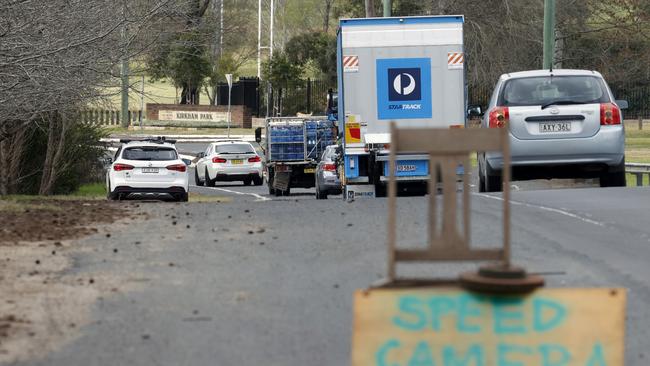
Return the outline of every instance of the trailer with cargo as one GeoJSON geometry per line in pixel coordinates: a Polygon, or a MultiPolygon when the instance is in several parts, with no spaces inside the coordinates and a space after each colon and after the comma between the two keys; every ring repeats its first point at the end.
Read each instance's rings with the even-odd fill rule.
{"type": "Polygon", "coordinates": [[[266,119],[265,130],[266,139],[264,146],[266,161],[265,167],[267,183],[270,194],[278,196],[289,195],[291,188],[310,188],[315,186],[315,171],[320,156],[327,146],[336,143],[336,132],[335,123],[324,117],[280,117],[266,119]]]}
{"type": "MultiPolygon", "coordinates": [[[[338,94],[338,119],[343,131],[343,167],[340,171],[345,198],[385,196],[387,187],[390,134],[390,124],[394,123],[400,128],[445,128],[464,127],[466,123],[467,99],[463,42],[463,16],[425,16],[419,17],[341,19],[337,42],[338,94]]],[[[407,191],[426,192],[430,169],[427,154],[412,153],[399,155],[396,168],[396,176],[400,190],[407,191]]]]}

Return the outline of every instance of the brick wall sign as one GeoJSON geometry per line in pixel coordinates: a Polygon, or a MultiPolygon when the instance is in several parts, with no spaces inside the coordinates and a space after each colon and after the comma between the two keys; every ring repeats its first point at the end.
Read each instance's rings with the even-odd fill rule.
{"type": "Polygon", "coordinates": [[[503,296],[481,295],[454,288],[414,288],[408,289],[376,289],[355,292],[352,366],[596,366],[624,366],[624,345],[626,293],[624,289],[581,289],[577,288],[541,289],[524,296],[503,296]]]}
{"type": "Polygon", "coordinates": [[[227,122],[228,118],[228,112],[195,111],[189,111],[167,110],[158,110],[158,120],[167,121],[185,121],[208,122],[227,122]]]}
{"type": "MultiPolygon", "coordinates": [[[[221,127],[225,126],[227,122],[227,106],[166,104],[160,104],[148,103],[146,106],[146,115],[148,122],[155,124],[156,121],[163,125],[181,124],[185,126],[210,127],[214,125],[221,127]]],[[[231,126],[235,127],[252,128],[252,117],[250,111],[247,107],[240,105],[233,105],[231,108],[231,126]]]]}

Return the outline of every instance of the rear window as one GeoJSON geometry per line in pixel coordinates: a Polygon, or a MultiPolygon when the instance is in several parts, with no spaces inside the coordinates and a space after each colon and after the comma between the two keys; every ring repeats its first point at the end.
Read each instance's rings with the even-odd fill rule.
{"type": "Polygon", "coordinates": [[[254,150],[250,144],[225,144],[223,145],[217,145],[215,149],[215,153],[226,154],[235,154],[254,153],[254,150]]]}
{"type": "Polygon", "coordinates": [[[175,160],[178,158],[175,150],[174,149],[159,147],[131,147],[124,150],[122,157],[127,160],[135,160],[156,161],[175,160]]]}
{"type": "Polygon", "coordinates": [[[507,81],[502,90],[498,104],[502,106],[520,106],[543,105],[557,101],[577,102],[586,104],[593,103],[605,103],[610,102],[604,82],[601,78],[590,76],[544,76],[542,77],[535,77],[512,79],[507,81]]]}
{"type": "Polygon", "coordinates": [[[322,160],[331,161],[336,157],[336,149],[334,148],[327,148],[323,154],[322,159],[322,160]]]}

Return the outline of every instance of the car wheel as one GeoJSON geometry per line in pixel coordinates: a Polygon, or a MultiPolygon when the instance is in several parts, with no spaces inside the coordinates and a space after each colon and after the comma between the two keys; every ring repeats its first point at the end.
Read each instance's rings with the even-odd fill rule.
{"type": "Polygon", "coordinates": [[[271,169],[268,170],[267,181],[269,195],[277,195],[276,191],[277,190],[273,188],[273,170],[271,169]]]}
{"type": "Polygon", "coordinates": [[[614,171],[609,171],[600,176],[600,187],[626,187],[626,182],[625,163],[623,162],[620,166],[612,169],[610,169],[614,171]]]}
{"type": "Polygon", "coordinates": [[[243,182],[244,186],[247,186],[251,185],[252,181],[252,178],[245,178],[243,182]]]}
{"type": "Polygon", "coordinates": [[[478,186],[478,191],[482,193],[486,192],[486,180],[481,168],[479,167],[478,175],[479,179],[478,186]]]}
{"type": "Polygon", "coordinates": [[[289,196],[290,194],[290,188],[288,188],[285,190],[275,189],[275,196],[289,196]]]}
{"type": "Polygon", "coordinates": [[[214,187],[215,185],[215,180],[217,179],[214,180],[210,178],[209,173],[207,168],[206,166],[204,180],[206,186],[210,187],[214,187]]]}
{"type": "Polygon", "coordinates": [[[254,185],[257,186],[261,186],[263,183],[263,179],[260,177],[254,177],[253,180],[254,185]]]}
{"type": "Polygon", "coordinates": [[[199,178],[198,172],[198,168],[196,169],[195,170],[195,184],[198,186],[203,186],[205,182],[201,181],[199,178]]]}
{"type": "Polygon", "coordinates": [[[386,197],[387,195],[387,189],[388,189],[387,185],[383,185],[383,184],[378,183],[376,184],[375,185],[375,197],[380,198],[386,197]]]}
{"type": "Polygon", "coordinates": [[[486,163],[486,175],[484,176],[485,184],[485,192],[501,192],[503,188],[502,185],[502,177],[501,172],[497,171],[491,169],[489,165],[486,160],[485,165],[486,163]]]}
{"type": "Polygon", "coordinates": [[[187,194],[189,193],[182,193],[177,195],[177,201],[180,202],[188,202],[189,195],[187,194]]]}

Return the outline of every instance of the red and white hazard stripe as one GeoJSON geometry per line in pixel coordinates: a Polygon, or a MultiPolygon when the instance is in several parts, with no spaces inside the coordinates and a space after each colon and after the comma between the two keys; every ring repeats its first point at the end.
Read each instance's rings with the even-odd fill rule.
{"type": "Polygon", "coordinates": [[[343,66],[346,67],[358,67],[359,65],[359,61],[358,56],[343,56],[343,66]]]}
{"type": "Polygon", "coordinates": [[[464,62],[464,53],[460,52],[449,52],[448,55],[448,66],[462,66],[464,62]]]}

